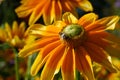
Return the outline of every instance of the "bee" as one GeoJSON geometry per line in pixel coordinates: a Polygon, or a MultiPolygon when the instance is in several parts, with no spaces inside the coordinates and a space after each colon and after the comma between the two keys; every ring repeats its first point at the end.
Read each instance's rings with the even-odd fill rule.
{"type": "Polygon", "coordinates": [[[69,40],[70,39],[68,35],[62,32],[59,33],[61,38],[65,40],[69,40]]]}

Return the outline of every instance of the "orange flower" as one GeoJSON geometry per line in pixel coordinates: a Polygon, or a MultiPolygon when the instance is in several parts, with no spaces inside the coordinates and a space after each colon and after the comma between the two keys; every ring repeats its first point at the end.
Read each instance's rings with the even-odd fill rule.
{"type": "Polygon", "coordinates": [[[92,61],[94,61],[102,65],[112,72],[116,72],[116,70],[112,64],[111,61],[111,57],[108,55],[111,54],[112,56],[116,56],[120,57],[119,53],[120,51],[120,46],[117,44],[120,44],[120,39],[109,33],[105,30],[114,30],[115,26],[119,19],[119,17],[117,16],[106,17],[98,20],[98,16],[96,14],[92,13],[87,14],[80,18],[79,20],[70,13],[68,12],[63,15],[62,20],[63,21],[58,21],[56,22],[52,25],[45,26],[40,24],[35,24],[31,26],[35,29],[30,28],[32,29],[31,33],[41,38],[37,39],[33,44],[27,45],[20,51],[19,56],[21,57],[25,57],[32,54],[32,53],[40,50],[37,57],[34,62],[31,69],[31,73],[33,76],[37,74],[40,69],[44,66],[43,70],[41,74],[41,80],[51,80],[57,72],[61,69],[62,76],[63,80],[75,80],[75,72],[76,68],[79,72],[81,72],[84,77],[89,80],[95,80],[94,77],[92,65],[92,61]]]}
{"type": "Polygon", "coordinates": [[[93,9],[91,3],[87,0],[21,0],[21,4],[23,5],[20,6],[15,10],[19,17],[25,17],[29,15],[30,15],[29,24],[30,25],[34,23],[43,15],[43,19],[46,25],[47,24],[51,24],[53,21],[53,20],[57,21],[55,20],[60,20],[63,12],[67,12],[65,11],[71,12],[75,15],[77,16],[76,8],[80,8],[86,11],[92,11],[93,9]]]}
{"type": "Polygon", "coordinates": [[[10,43],[10,45],[14,46],[12,47],[22,48],[23,47],[25,43],[25,39],[27,39],[27,31],[25,31],[25,27],[26,27],[24,22],[20,23],[20,25],[17,25],[19,24],[15,21],[14,20],[12,27],[11,29],[11,26],[7,23],[5,23],[5,28],[2,28],[1,26],[0,31],[0,40],[3,44],[5,42],[10,43]]]}

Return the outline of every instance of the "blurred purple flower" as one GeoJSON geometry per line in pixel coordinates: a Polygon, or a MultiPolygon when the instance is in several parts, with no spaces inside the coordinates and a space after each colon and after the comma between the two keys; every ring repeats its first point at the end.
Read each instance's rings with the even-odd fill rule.
{"type": "Polygon", "coordinates": [[[14,60],[10,60],[9,63],[10,65],[14,65],[15,61],[14,63],[14,60]]]}
{"type": "Polygon", "coordinates": [[[120,8],[120,0],[116,0],[115,5],[115,7],[120,8]]]}

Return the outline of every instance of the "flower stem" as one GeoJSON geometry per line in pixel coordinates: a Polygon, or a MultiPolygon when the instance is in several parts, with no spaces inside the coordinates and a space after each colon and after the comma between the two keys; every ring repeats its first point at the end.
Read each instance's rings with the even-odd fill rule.
{"type": "Polygon", "coordinates": [[[31,62],[32,58],[32,56],[29,56],[28,59],[27,65],[27,69],[26,73],[25,80],[30,80],[31,79],[30,72],[31,64],[32,60],[31,62]]]}
{"type": "Polygon", "coordinates": [[[79,71],[76,70],[76,80],[83,80],[83,79],[79,71]]]}
{"type": "Polygon", "coordinates": [[[15,54],[15,68],[16,76],[16,80],[20,80],[19,71],[18,65],[19,67],[18,62],[18,52],[14,47],[13,51],[15,54]]]}

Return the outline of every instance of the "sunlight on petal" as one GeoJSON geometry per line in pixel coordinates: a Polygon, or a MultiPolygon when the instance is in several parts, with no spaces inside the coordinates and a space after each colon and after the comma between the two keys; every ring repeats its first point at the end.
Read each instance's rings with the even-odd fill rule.
{"type": "Polygon", "coordinates": [[[106,30],[111,30],[115,29],[116,25],[116,24],[119,20],[119,17],[117,16],[113,16],[109,17],[105,17],[95,22],[103,25],[107,25],[105,26],[106,30]]]}
{"type": "Polygon", "coordinates": [[[78,8],[79,7],[85,11],[93,11],[93,8],[90,2],[86,0],[82,0],[77,4],[79,4],[78,8]]]}
{"type": "Polygon", "coordinates": [[[65,23],[70,24],[70,23],[74,23],[74,24],[78,22],[78,19],[73,15],[69,12],[66,12],[62,17],[62,19],[65,23]]]}

